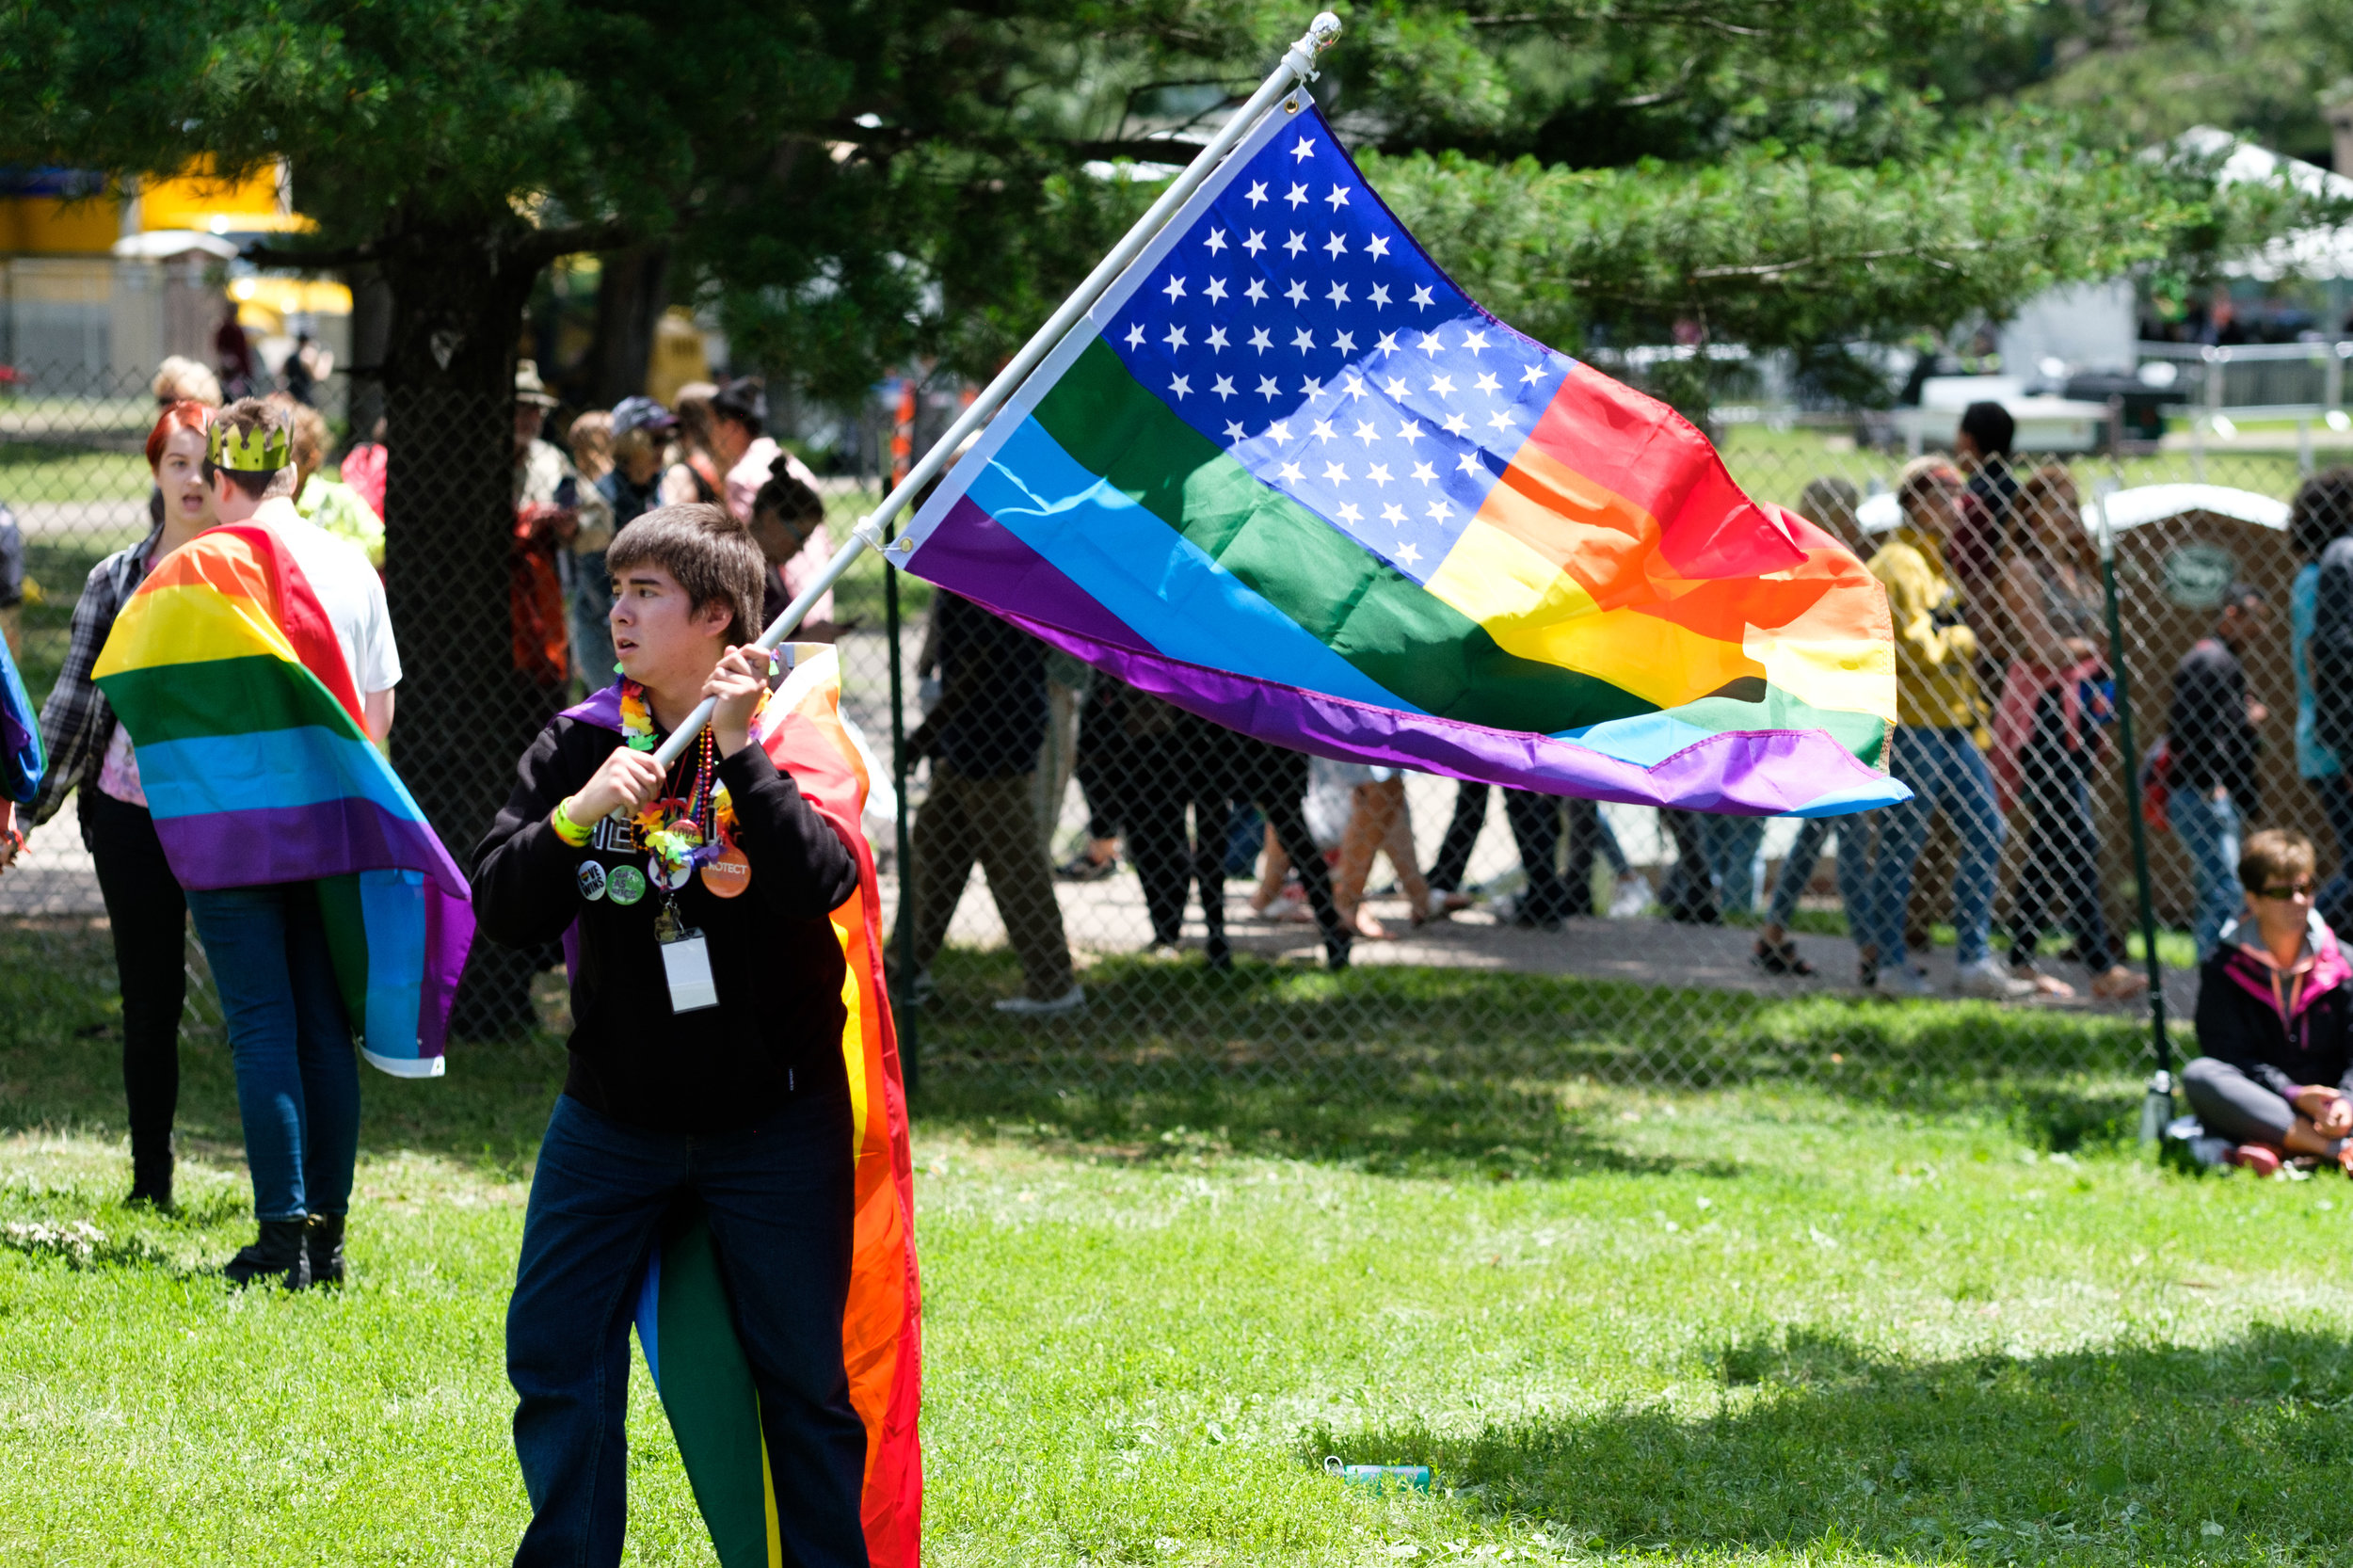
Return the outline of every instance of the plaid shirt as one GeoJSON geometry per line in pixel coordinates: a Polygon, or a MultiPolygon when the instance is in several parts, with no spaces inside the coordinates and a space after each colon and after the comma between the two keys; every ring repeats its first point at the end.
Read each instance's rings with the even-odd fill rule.
{"type": "Polygon", "coordinates": [[[144,580],[148,558],[163,531],[157,522],[140,543],[105,557],[90,570],[72,616],[69,649],[58,678],[40,714],[42,742],[49,764],[41,788],[30,809],[29,824],[39,825],[56,814],[69,792],[96,776],[117,722],[103,694],[91,681],[91,673],[121,609],[144,580]]]}

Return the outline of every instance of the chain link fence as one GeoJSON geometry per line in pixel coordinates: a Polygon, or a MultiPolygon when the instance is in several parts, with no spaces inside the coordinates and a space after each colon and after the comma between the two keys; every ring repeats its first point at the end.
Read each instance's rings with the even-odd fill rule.
{"type": "MultiPolygon", "coordinates": [[[[2018,688],[1993,771],[2008,776],[1993,814],[1950,782],[1984,754],[1930,760],[1937,809],[1827,828],[1539,798],[1417,775],[1383,776],[1246,744],[1042,648],[869,558],[836,591],[847,710],[887,762],[899,750],[916,886],[897,832],[876,832],[905,1033],[926,1094],[1066,1097],[1292,1087],[1308,1096],[1372,1090],[1438,1108],[1577,1079],[1663,1087],[1789,1078],[1867,1089],[2069,1074],[2121,1084],[2151,1050],[2148,1000],[2114,979],[2143,964],[2125,785],[2097,667],[2018,688]],[[1911,962],[1871,961],[1857,938],[1900,929],[1911,962]],[[1988,939],[1998,984],[1962,973],[1963,948],[1988,939]],[[894,656],[905,707],[892,712],[894,656]]],[[[2102,645],[2096,570],[2072,532],[2074,505],[2105,498],[2117,527],[2122,664],[2143,748],[2168,734],[2176,672],[2244,584],[2265,606],[2239,637],[2258,743],[2233,790],[2245,825],[2284,825],[2313,839],[2327,878],[2339,854],[2319,787],[2299,767],[2291,627],[2301,552],[2286,511],[2304,476],[2353,453],[2333,429],[2249,424],[2120,454],[2015,460],[2028,493],[2001,551],[1953,563],[1971,597],[1943,626],[1969,625],[1981,648],[1968,664],[1992,720],[2037,637],[2076,655],[2102,645]],[[2023,600],[2004,597],[2008,559],[2024,551],[2023,600]]],[[[403,522],[467,497],[472,468],[511,456],[511,408],[440,409],[447,450],[390,451],[381,512],[389,592],[404,659],[403,713],[435,705],[462,725],[394,725],[393,761],[461,858],[482,830],[529,735],[584,684],[568,642],[588,643],[598,563],[534,521],[487,526],[462,561],[404,554],[403,522]]],[[[0,578],[1,613],[37,703],[58,680],[76,599],[95,564],[147,536],[151,484],[142,446],[156,407],[145,385],[49,396],[37,365],[23,389],[0,398],[0,493],[21,542],[22,587],[0,578]]],[[[1852,424],[1753,421],[1722,429],[1723,454],[1742,487],[1879,548],[1902,522],[1896,494],[1908,459],[1852,424]]],[[[106,907],[70,796],[0,885],[0,918],[34,940],[99,940],[106,907]]],[[[2175,825],[2161,803],[2147,840],[2167,1011],[2187,1048],[2201,902],[2196,854],[2221,854],[2214,822],[2175,825]]],[[[459,1035],[557,1019],[554,954],[486,954],[470,983],[459,1035]]],[[[879,495],[874,482],[823,481],[834,539],[879,495]]],[[[192,1032],[219,1028],[194,945],[192,1032]]],[[[348,442],[336,427],[320,473],[332,479],[348,442]]],[[[888,421],[866,425],[886,465],[888,421]]]]}

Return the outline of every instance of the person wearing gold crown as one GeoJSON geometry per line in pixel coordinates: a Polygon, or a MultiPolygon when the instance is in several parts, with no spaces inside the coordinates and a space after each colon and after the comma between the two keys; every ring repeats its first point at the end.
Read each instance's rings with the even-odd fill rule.
{"type": "MultiPolygon", "coordinates": [[[[223,1270],[233,1284],[269,1283],[293,1288],[344,1278],[343,1235],[357,1154],[360,1094],[353,1036],[319,911],[317,884],[305,881],[187,889],[186,901],[217,988],[228,1028],[260,1235],[223,1270]]],[[[400,664],[381,582],[360,549],[304,520],[293,504],[296,476],[286,414],[257,399],[242,399],[221,411],[211,427],[203,472],[217,526],[264,528],[312,595],[342,653],[368,738],[381,747],[390,729],[400,664]]]]}

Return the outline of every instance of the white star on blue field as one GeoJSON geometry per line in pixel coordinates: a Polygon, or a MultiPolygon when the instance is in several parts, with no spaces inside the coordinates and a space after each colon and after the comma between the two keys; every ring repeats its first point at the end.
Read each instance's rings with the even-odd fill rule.
{"type": "Polygon", "coordinates": [[[1553,397],[1575,361],[1497,322],[1449,282],[1365,183],[1319,114],[1306,110],[1240,167],[1217,177],[1219,195],[1128,297],[1102,335],[1138,381],[1264,482],[1283,491],[1419,583],[1427,580],[1479,508],[1553,397]]]}

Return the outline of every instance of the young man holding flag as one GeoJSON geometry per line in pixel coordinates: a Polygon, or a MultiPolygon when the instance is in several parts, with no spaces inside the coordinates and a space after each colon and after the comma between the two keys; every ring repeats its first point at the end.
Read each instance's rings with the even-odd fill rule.
{"type": "MultiPolygon", "coordinates": [[[[804,792],[792,748],[825,720],[770,694],[768,655],[749,646],[761,600],[764,560],[743,523],[698,504],[647,512],[617,537],[607,559],[616,596],[610,618],[622,680],[552,721],[519,764],[517,787],[477,852],[472,887],[486,931],[518,947],[566,938],[574,958],[569,1072],[536,1162],[506,1337],[518,1453],[534,1512],[517,1563],[617,1563],[623,1540],[627,1337],[633,1312],[724,1560],[730,1528],[672,1384],[696,1346],[666,1299],[680,1216],[702,1217],[732,1329],[758,1396],[720,1467],[735,1464],[769,1500],[744,1527],[783,1561],[866,1565],[872,1530],[890,1536],[904,1491],[877,1502],[873,1491],[901,1466],[865,1393],[876,1384],[862,1326],[856,1365],[845,1356],[845,1322],[873,1323],[852,1275],[872,1256],[902,1294],[913,1276],[901,1179],[894,1201],[886,1161],[904,1175],[904,1121],[880,1000],[878,947],[846,933],[874,927],[871,866],[854,822],[804,792]],[[718,702],[709,728],[665,770],[653,750],[708,696],[718,702]],[[888,1462],[868,1480],[870,1432],[888,1462]],[[901,1216],[870,1239],[868,1215],[901,1216]]],[[[889,1382],[911,1400],[912,1340],[906,1350],[889,1382]]],[[[912,1455],[912,1403],[900,1440],[912,1455]]]]}

